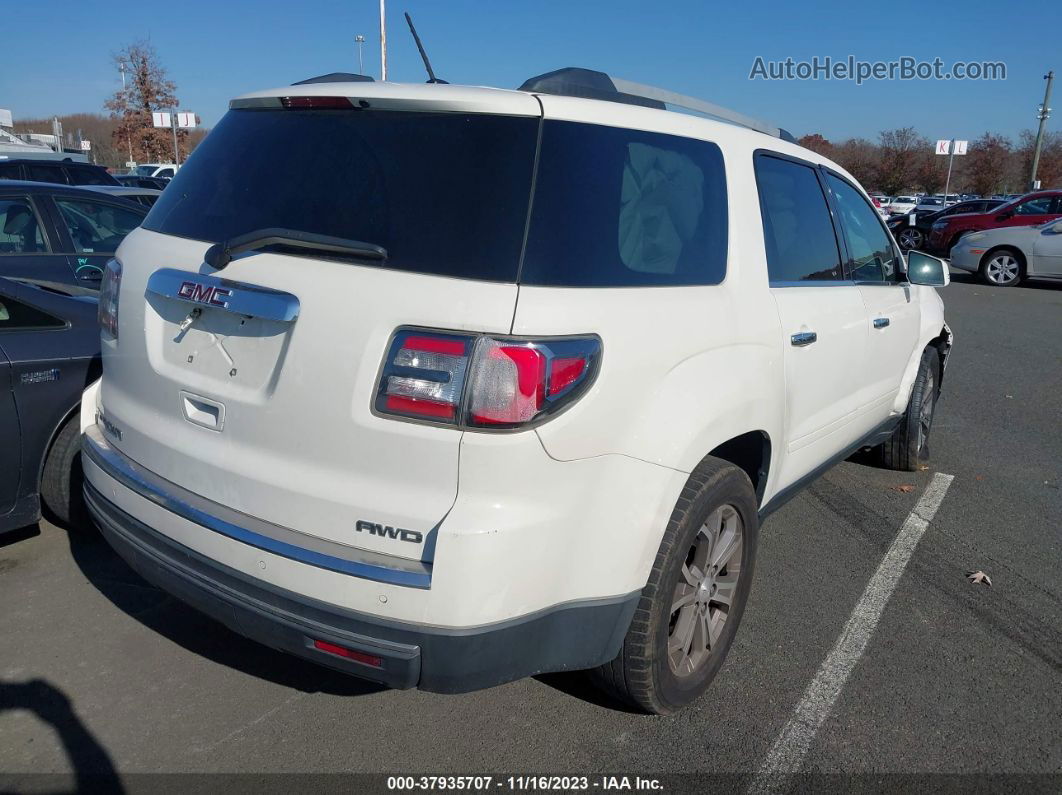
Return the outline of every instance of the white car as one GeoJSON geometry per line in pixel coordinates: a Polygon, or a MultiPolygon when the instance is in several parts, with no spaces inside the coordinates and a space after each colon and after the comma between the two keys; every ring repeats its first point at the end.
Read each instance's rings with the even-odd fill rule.
{"type": "Polygon", "coordinates": [[[889,204],[888,210],[891,215],[906,215],[915,210],[921,200],[913,196],[895,196],[889,204]]]}
{"type": "Polygon", "coordinates": [[[1050,279],[1062,279],[1062,220],[1056,219],[1034,226],[1004,227],[974,232],[962,236],[951,250],[951,267],[961,270],[979,274],[986,283],[995,286],[1014,286],[1027,277],[1050,279]]]}
{"type": "Polygon", "coordinates": [[[137,165],[131,173],[145,177],[155,177],[169,179],[173,177],[179,169],[179,166],[171,163],[148,163],[137,165]]]}
{"type": "Polygon", "coordinates": [[[908,281],[903,256],[853,177],[777,128],[736,114],[727,122],[666,110],[663,102],[701,109],[704,103],[584,70],[564,70],[530,80],[518,91],[436,84],[308,83],[238,97],[184,169],[181,192],[164,191],[144,226],[130,234],[107,269],[100,296],[104,378],[86,393],[82,414],[87,502],[107,539],[142,576],[250,638],[352,674],[398,687],[458,693],[548,671],[594,669],[601,686],[646,712],[673,713],[703,693],[723,662],[748,599],[760,521],[829,467],[860,448],[878,446],[885,465],[913,471],[923,456],[951,339],[936,286],[948,283],[942,261],[913,254],[908,281]]]}

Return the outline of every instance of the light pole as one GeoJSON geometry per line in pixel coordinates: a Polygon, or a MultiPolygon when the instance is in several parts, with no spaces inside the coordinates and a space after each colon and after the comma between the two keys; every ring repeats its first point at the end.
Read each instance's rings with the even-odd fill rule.
{"type": "Polygon", "coordinates": [[[380,31],[381,53],[381,81],[387,81],[386,36],[385,0],[380,0],[380,31]]]}
{"type": "Polygon", "coordinates": [[[1053,70],[1043,77],[1047,82],[1044,101],[1038,112],[1039,126],[1033,156],[1029,189],[1036,190],[1037,172],[1046,125],[1051,110],[1049,106],[1054,74],[1053,70]]]}
{"type": "Polygon", "coordinates": [[[363,55],[363,45],[366,39],[364,35],[359,34],[354,37],[358,48],[359,68],[359,74],[364,74],[363,55]]]}
{"type": "MultiPolygon", "coordinates": [[[[127,139],[129,158],[127,163],[127,167],[132,168],[133,159],[131,143],[131,128],[127,128],[127,139]]],[[[126,90],[126,66],[124,60],[120,60],[119,65],[123,86],[123,95],[126,90]]],[[[126,100],[128,104],[127,97],[126,100]]]]}

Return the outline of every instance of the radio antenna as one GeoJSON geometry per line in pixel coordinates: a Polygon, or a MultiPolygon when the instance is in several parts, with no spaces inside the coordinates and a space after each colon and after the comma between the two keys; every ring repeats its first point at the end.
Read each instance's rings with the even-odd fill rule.
{"type": "Polygon", "coordinates": [[[446,84],[448,81],[438,79],[434,73],[429,60],[410,15],[408,12],[404,12],[405,17],[429,77],[428,83],[435,83],[446,84]]]}

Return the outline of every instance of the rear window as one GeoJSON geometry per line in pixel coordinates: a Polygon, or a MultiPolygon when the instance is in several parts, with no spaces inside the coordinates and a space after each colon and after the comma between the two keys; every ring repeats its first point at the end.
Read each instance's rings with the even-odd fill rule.
{"type": "Polygon", "coordinates": [[[143,225],[152,231],[210,242],[220,242],[255,230],[277,227],[355,240],[384,247],[388,252],[387,268],[456,277],[539,285],[612,287],[716,284],[724,278],[727,252],[727,200],[722,155],[717,145],[693,139],[597,125],[552,121],[543,123],[538,172],[533,181],[539,118],[471,114],[352,110],[289,110],[233,109],[223,118],[158,199],[143,225]]]}
{"type": "Polygon", "coordinates": [[[76,185],[113,185],[117,182],[111,178],[104,169],[89,167],[73,167],[67,166],[66,169],[71,184],[76,185]]]}
{"type": "Polygon", "coordinates": [[[231,109],[159,197],[143,225],[153,231],[215,243],[255,230],[276,227],[347,238],[385,247],[389,255],[385,268],[496,281],[515,281],[527,215],[538,123],[536,118],[450,113],[393,112],[368,110],[276,110],[231,109]]]}
{"type": "Polygon", "coordinates": [[[727,198],[722,154],[716,145],[705,141],[628,129],[559,121],[545,121],[531,222],[520,282],[535,285],[605,287],[695,285],[720,283],[725,275],[727,251],[727,198]]]}

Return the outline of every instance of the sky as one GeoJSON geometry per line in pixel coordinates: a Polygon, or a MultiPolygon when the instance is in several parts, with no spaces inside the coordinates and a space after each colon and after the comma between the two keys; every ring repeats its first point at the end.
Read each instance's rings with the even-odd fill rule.
{"type": "MultiPolygon", "coordinates": [[[[879,130],[912,126],[928,138],[972,139],[989,130],[1016,138],[1021,130],[1034,128],[1048,68],[1062,71],[1062,49],[1054,21],[1038,26],[1032,7],[974,0],[950,4],[893,0],[833,2],[665,0],[630,2],[623,0],[492,0],[387,0],[388,74],[390,80],[420,82],[427,78],[401,12],[410,11],[437,75],[453,83],[516,88],[528,77],[565,66],[581,66],[692,95],[771,122],[799,135],[817,132],[834,141],[859,136],[876,140],[879,130]],[[1005,81],[974,80],[772,81],[748,79],[757,57],[770,61],[848,58],[866,61],[940,58],[948,69],[954,61],[1003,61],[1008,69],[1005,81]]],[[[363,34],[366,72],[379,78],[379,0],[136,0],[53,0],[44,6],[33,2],[4,4],[4,38],[0,48],[0,104],[18,119],[103,110],[103,102],[121,83],[112,55],[124,45],[142,38],[151,41],[177,87],[182,109],[197,112],[207,127],[217,122],[231,97],[334,71],[358,71],[355,34],[363,34]]],[[[1048,128],[1060,129],[1062,113],[1056,113],[1048,128]]],[[[1058,86],[1054,105],[1062,106],[1062,86],[1058,86]]]]}

